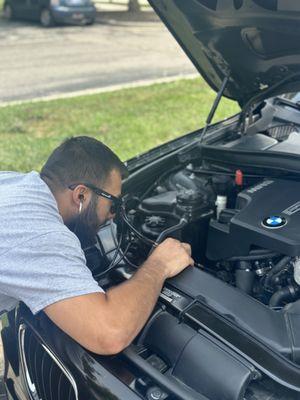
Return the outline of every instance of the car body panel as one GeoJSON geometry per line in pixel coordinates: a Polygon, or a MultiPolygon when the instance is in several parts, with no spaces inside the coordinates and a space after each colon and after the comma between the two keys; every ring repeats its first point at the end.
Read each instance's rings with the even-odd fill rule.
{"type": "Polygon", "coordinates": [[[52,5],[51,10],[54,20],[58,23],[71,23],[85,21],[85,20],[89,21],[93,21],[95,17],[95,8],[92,6],[72,7],[72,8],[64,6],[53,6],[52,5]]]}
{"type": "Polygon", "coordinates": [[[229,75],[229,81],[225,90],[224,95],[239,102],[241,107],[257,95],[272,95],[287,92],[286,88],[279,87],[270,94],[269,87],[290,76],[293,83],[294,92],[300,88],[299,79],[300,51],[299,47],[300,33],[299,19],[300,15],[300,3],[296,0],[289,1],[279,0],[184,0],[148,0],[152,6],[191,60],[202,76],[215,91],[219,90],[225,77],[229,75]]]}
{"type": "MultiPolygon", "coordinates": [[[[118,376],[114,376],[105,366],[105,358],[87,351],[58,328],[41,312],[36,318],[30,312],[23,304],[6,320],[2,329],[2,337],[5,348],[10,348],[10,353],[6,355],[9,362],[7,376],[9,392],[11,396],[16,396],[20,400],[26,400],[31,399],[28,395],[30,391],[27,384],[26,375],[27,367],[22,362],[21,352],[22,346],[20,342],[20,329],[23,329],[35,338],[29,343],[32,352],[35,346],[45,346],[42,348],[52,354],[54,360],[57,360],[62,368],[70,374],[71,380],[74,379],[75,396],[70,398],[75,400],[80,399],[91,399],[100,400],[104,399],[113,400],[123,399],[134,400],[138,400],[140,397],[127,387],[118,376]]],[[[43,380],[43,375],[51,381],[51,371],[46,366],[44,370],[42,365],[39,377],[41,383],[43,380]]],[[[59,396],[59,387],[53,387],[52,392],[51,399],[68,400],[59,396]]],[[[50,400],[47,396],[47,390],[50,388],[38,388],[44,394],[43,399],[50,400]]],[[[37,372],[29,368],[31,375],[37,372]]],[[[39,350],[39,358],[42,358],[41,353],[39,350]]]]}

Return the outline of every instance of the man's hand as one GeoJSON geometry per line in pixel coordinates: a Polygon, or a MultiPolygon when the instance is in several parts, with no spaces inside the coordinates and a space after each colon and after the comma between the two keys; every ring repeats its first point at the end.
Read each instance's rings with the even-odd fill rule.
{"type": "Polygon", "coordinates": [[[194,263],[191,257],[191,250],[189,245],[173,239],[167,239],[158,246],[130,280],[110,289],[105,293],[94,293],[65,299],[46,307],[44,311],[59,327],[86,348],[96,353],[103,354],[114,354],[119,352],[129,345],[143,327],[152,312],[165,280],[176,275],[188,266],[194,263]]]}
{"type": "Polygon", "coordinates": [[[191,257],[191,247],[190,245],[171,238],[168,238],[157,247],[150,256],[147,260],[145,264],[149,263],[150,264],[156,265],[156,267],[161,269],[165,274],[165,279],[170,278],[176,275],[190,265],[194,265],[194,261],[191,257]]]}

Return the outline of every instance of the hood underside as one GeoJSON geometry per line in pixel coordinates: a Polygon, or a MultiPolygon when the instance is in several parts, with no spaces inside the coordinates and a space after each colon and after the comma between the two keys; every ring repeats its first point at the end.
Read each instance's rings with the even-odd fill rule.
{"type": "Polygon", "coordinates": [[[236,100],[242,106],[256,96],[267,97],[278,94],[300,90],[300,0],[148,0],[152,6],[191,60],[200,73],[212,88],[218,92],[225,77],[230,76],[224,95],[229,98],[236,100]],[[269,89],[283,80],[287,81],[285,85],[269,89]]]}

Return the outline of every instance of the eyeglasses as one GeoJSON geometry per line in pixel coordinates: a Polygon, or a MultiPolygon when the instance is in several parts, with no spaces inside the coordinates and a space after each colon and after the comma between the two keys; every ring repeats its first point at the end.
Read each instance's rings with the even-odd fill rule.
{"type": "Polygon", "coordinates": [[[85,186],[91,190],[97,195],[105,198],[111,200],[112,204],[111,205],[110,212],[111,214],[115,214],[119,211],[123,201],[122,202],[122,197],[117,197],[93,185],[93,184],[82,182],[83,183],[79,183],[73,184],[68,186],[68,189],[73,190],[80,184],[85,186]]]}

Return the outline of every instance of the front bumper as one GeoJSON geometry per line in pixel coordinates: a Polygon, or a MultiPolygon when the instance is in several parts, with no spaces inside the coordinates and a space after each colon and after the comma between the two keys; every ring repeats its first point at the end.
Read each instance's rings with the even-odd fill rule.
{"type": "Polygon", "coordinates": [[[93,6],[79,7],[57,6],[51,8],[52,15],[56,23],[76,23],[91,22],[95,19],[96,15],[96,8],[93,6]]]}

